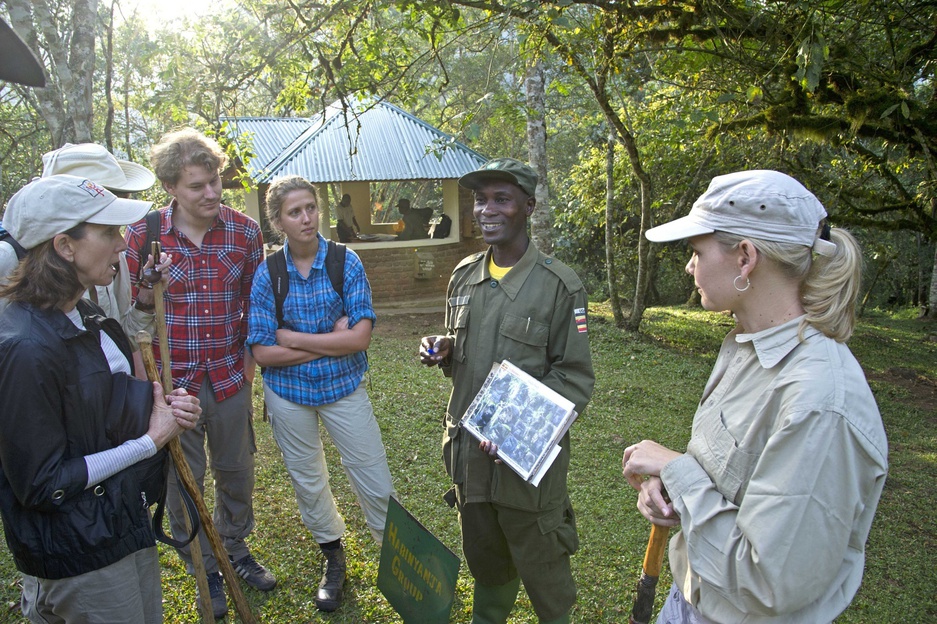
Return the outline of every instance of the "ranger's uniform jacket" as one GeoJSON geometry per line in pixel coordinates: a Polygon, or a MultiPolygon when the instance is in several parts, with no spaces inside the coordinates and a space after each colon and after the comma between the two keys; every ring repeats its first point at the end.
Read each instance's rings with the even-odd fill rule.
{"type": "Polygon", "coordinates": [[[505,464],[497,464],[478,448],[478,440],[459,426],[460,419],[479,390],[495,362],[509,361],[574,403],[581,415],[593,392],[594,378],[586,324],[587,296],[578,276],[564,264],[543,254],[531,242],[524,255],[501,281],[494,280],[488,272],[488,250],[464,259],[454,270],[449,283],[446,310],[446,326],[452,345],[450,356],[441,364],[444,374],[453,378],[453,390],[448,404],[443,450],[447,470],[455,484],[463,486],[466,503],[490,502],[522,510],[541,511],[557,508],[567,502],[567,472],[570,456],[569,433],[561,441],[562,451],[537,488],[526,483],[505,464]]]}

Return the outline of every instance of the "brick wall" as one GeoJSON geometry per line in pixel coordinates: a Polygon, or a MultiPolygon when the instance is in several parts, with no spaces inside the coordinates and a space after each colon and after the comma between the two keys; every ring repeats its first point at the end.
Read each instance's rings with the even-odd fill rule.
{"type": "MultiPolygon", "coordinates": [[[[354,250],[361,258],[372,289],[373,304],[403,304],[409,301],[436,299],[443,300],[452,270],[463,258],[486,248],[474,221],[472,211],[474,201],[472,192],[459,186],[459,229],[458,242],[440,244],[423,240],[412,246],[408,245],[376,243],[352,243],[354,250]]],[[[267,254],[278,248],[279,244],[266,247],[267,254]]],[[[272,241],[265,232],[265,241],[272,241]]],[[[456,238],[454,231],[452,238],[456,238]]]]}
{"type": "Polygon", "coordinates": [[[370,248],[365,245],[355,245],[355,250],[361,258],[372,289],[372,298],[375,305],[387,303],[402,303],[415,300],[434,298],[444,299],[450,275],[455,266],[465,257],[487,248],[475,225],[473,215],[474,194],[469,190],[459,186],[459,241],[446,244],[416,247],[370,248]],[[427,261],[431,262],[432,268],[428,268],[427,261]]]}
{"type": "Polygon", "coordinates": [[[381,248],[370,249],[362,245],[355,245],[355,251],[361,258],[372,289],[372,297],[375,304],[444,297],[450,275],[454,267],[466,256],[486,248],[481,238],[468,238],[456,243],[433,246],[381,248]]]}

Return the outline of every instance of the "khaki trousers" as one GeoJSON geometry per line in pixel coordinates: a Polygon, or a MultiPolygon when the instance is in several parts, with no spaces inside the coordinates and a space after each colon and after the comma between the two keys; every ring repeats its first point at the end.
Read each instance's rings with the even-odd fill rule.
{"type": "MultiPolygon", "coordinates": [[[[195,428],[184,432],[178,439],[200,490],[204,493],[204,480],[207,468],[206,439],[211,460],[215,499],[212,520],[227,553],[236,561],[250,553],[245,540],[254,527],[252,499],[254,484],[254,455],[256,448],[252,422],[250,387],[246,383],[236,394],[220,402],[216,401],[207,375],[198,394],[202,413],[195,428]]],[[[167,504],[172,532],[176,540],[186,536],[183,512],[175,470],[170,470],[167,504]]],[[[220,569],[203,528],[198,535],[207,574],[213,574],[220,569]]],[[[178,550],[190,574],[194,573],[189,546],[178,550]]]]}
{"type": "Polygon", "coordinates": [[[52,580],[24,575],[21,602],[22,613],[29,621],[38,624],[106,624],[123,623],[160,624],[163,620],[160,569],[156,546],[137,551],[106,567],[69,578],[52,580]]]}

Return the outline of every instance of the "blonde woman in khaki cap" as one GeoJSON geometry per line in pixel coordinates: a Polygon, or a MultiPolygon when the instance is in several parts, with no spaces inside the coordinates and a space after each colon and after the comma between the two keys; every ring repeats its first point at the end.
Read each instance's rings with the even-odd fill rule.
{"type": "Polygon", "coordinates": [[[117,321],[101,316],[100,309],[82,296],[90,287],[108,285],[117,273],[118,258],[126,247],[120,229],[145,215],[151,203],[120,198],[86,178],[58,175],[33,181],[10,198],[4,225],[29,251],[0,293],[10,303],[0,314],[0,506],[7,543],[23,581],[21,608],[24,616],[35,623],[132,622],[154,624],[162,621],[160,573],[155,537],[137,473],[130,467],[151,455],[184,430],[194,427],[201,411],[198,401],[180,389],[165,397],[159,384],[153,384],[152,401],[132,406],[148,425],[145,434],[123,440],[114,436],[112,388],[118,376],[130,374],[130,346],[117,321]]]}
{"type": "Polygon", "coordinates": [[[759,170],[717,176],[685,217],[649,230],[646,237],[653,242],[687,240],[692,253],[685,270],[693,277],[705,310],[733,312],[737,326],[727,335],[694,417],[691,440],[683,454],[646,439],[628,447],[623,454],[624,475],[638,492],[638,509],[653,524],[682,529],[671,538],[669,560],[675,582],[657,623],[743,622],[758,624],[831,622],[851,603],[863,576],[865,545],[887,472],[887,441],[880,414],[860,366],[845,343],[852,333],[861,271],[861,251],[849,232],[826,226],[826,211],[816,197],[793,178],[775,171],[759,170]]]}

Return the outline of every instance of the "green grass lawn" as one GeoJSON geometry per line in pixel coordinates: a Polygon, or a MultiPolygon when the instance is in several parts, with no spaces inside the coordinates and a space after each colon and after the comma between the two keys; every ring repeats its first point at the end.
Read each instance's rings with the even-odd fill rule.
{"type": "MultiPolygon", "coordinates": [[[[573,622],[627,622],[650,527],[635,509],[635,494],[621,478],[621,454],[626,445],[648,437],[678,449],[685,447],[694,410],[722,338],[732,324],[727,317],[686,308],[654,308],[647,310],[641,335],[616,330],[606,307],[592,303],[590,327],[597,381],[592,404],[573,427],[570,487],[580,532],[581,548],[573,560],[579,591],[573,622]]],[[[911,317],[873,312],[864,319],[850,344],[869,376],[889,435],[891,470],[868,544],[865,581],[853,604],[837,623],[937,622],[937,523],[933,520],[937,499],[937,343],[928,339],[937,329],[911,317]]],[[[312,600],[320,577],[318,548],[300,521],[291,486],[268,426],[259,416],[254,420],[258,447],[255,510],[257,527],[249,542],[256,557],[276,573],[280,585],[268,595],[242,586],[256,616],[262,622],[388,623],[401,621],[376,587],[379,549],[370,537],[333,448],[328,444],[333,490],[348,525],[346,537],[350,568],[342,609],[330,615],[317,613],[312,600]]],[[[440,498],[449,486],[440,460],[440,428],[450,384],[437,370],[423,369],[415,358],[419,336],[438,330],[436,315],[400,316],[380,320],[369,354],[371,366],[370,392],[381,426],[398,497],[405,507],[457,554],[461,554],[456,514],[440,498]]],[[[166,622],[199,622],[194,602],[194,586],[173,550],[161,549],[166,622]]],[[[22,622],[18,612],[18,575],[5,548],[0,549],[0,622],[22,622]]],[[[472,583],[463,562],[451,621],[470,623],[472,583]]],[[[511,622],[537,622],[523,590],[511,622]]],[[[671,580],[666,563],[658,591],[658,609],[671,580]]]]}

